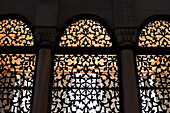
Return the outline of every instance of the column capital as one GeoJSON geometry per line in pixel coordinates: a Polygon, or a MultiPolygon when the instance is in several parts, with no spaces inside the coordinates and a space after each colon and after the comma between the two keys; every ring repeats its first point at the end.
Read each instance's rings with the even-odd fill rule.
{"type": "Polygon", "coordinates": [[[44,27],[39,26],[37,28],[36,26],[37,39],[38,45],[41,47],[48,47],[46,48],[51,47],[53,47],[55,44],[55,42],[57,34],[57,28],[55,27],[46,27],[42,26],[44,27]]]}
{"type": "Polygon", "coordinates": [[[137,29],[138,28],[132,27],[123,27],[119,28],[116,28],[116,33],[115,31],[116,34],[117,42],[119,46],[134,46],[136,41],[137,29]]]}

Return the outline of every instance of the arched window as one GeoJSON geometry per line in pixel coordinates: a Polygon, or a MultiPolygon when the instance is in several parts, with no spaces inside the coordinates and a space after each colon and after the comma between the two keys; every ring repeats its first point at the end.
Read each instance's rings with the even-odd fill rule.
{"type": "Polygon", "coordinates": [[[14,113],[23,113],[27,112],[30,113],[31,106],[33,94],[33,84],[35,76],[35,62],[36,58],[35,51],[34,42],[35,42],[33,34],[33,32],[30,25],[25,19],[18,15],[10,14],[8,15],[1,15],[0,18],[0,112],[3,113],[11,112],[14,113]]]}
{"type": "Polygon", "coordinates": [[[110,29],[103,21],[98,18],[93,17],[92,15],[82,15],[80,16],[76,17],[71,21],[67,24],[61,32],[58,38],[57,43],[55,50],[54,61],[55,62],[54,67],[52,91],[52,95],[51,112],[54,113],[101,113],[120,112],[120,93],[119,88],[118,65],[118,61],[117,50],[115,46],[115,41],[111,40],[115,38],[112,34],[112,32],[110,29]]]}
{"type": "Polygon", "coordinates": [[[139,95],[141,100],[142,112],[143,113],[156,113],[160,112],[169,113],[170,111],[170,47],[170,19],[161,16],[159,17],[154,17],[150,18],[143,24],[142,25],[137,38],[138,42],[137,43],[138,49],[136,58],[137,62],[137,68],[139,87],[139,95]]]}

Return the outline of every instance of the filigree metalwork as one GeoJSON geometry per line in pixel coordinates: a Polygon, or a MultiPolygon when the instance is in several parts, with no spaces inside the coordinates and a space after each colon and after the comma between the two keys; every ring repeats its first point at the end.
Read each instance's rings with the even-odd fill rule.
{"type": "Polygon", "coordinates": [[[20,20],[14,19],[5,19],[1,21],[0,22],[0,46],[33,46],[34,44],[33,35],[31,30],[25,23],[20,20]]]}
{"type": "Polygon", "coordinates": [[[167,21],[159,20],[161,21],[157,21],[151,22],[144,27],[141,32],[139,36],[138,45],[138,46],[143,47],[170,47],[170,23],[167,21]]]}
{"type": "Polygon", "coordinates": [[[30,113],[31,105],[32,94],[33,86],[33,81],[35,77],[34,75],[35,65],[35,54],[1,54],[0,57],[0,112],[3,113],[11,112],[14,113],[26,113],[26,112],[30,113]]]}
{"type": "Polygon", "coordinates": [[[54,76],[52,94],[52,99],[51,112],[56,113],[107,113],[120,112],[120,102],[118,73],[117,60],[117,56],[115,55],[95,55],[83,54],[85,55],[77,54],[73,55],[73,54],[60,55],[56,54],[54,59],[55,63],[54,70],[54,76]]]}
{"type": "Polygon", "coordinates": [[[142,101],[142,112],[145,113],[156,113],[160,112],[169,113],[170,111],[170,55],[137,55],[137,65],[139,80],[140,97],[142,101]]]}
{"type": "Polygon", "coordinates": [[[59,45],[59,46],[64,47],[112,47],[112,44],[111,39],[106,29],[97,21],[95,21],[91,19],[80,19],[80,20],[73,23],[65,29],[64,33],[62,34],[61,39],[59,45]]]}

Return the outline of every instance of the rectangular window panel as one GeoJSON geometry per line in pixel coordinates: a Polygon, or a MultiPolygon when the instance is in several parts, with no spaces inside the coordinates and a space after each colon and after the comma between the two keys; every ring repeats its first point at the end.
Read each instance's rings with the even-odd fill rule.
{"type": "Polygon", "coordinates": [[[142,108],[142,113],[151,112],[155,113],[159,112],[163,112],[168,113],[170,112],[170,55],[137,55],[137,66],[139,82],[140,95],[142,108]]]}
{"type": "Polygon", "coordinates": [[[119,84],[118,75],[117,56],[115,55],[90,55],[86,54],[82,55],[78,54],[74,55],[73,54],[69,55],[58,55],[56,54],[54,59],[55,63],[54,70],[54,76],[52,92],[52,99],[51,112],[54,113],[96,113],[100,112],[101,113],[120,112],[120,105],[119,84]]]}
{"type": "Polygon", "coordinates": [[[35,67],[36,55],[34,54],[1,54],[0,57],[0,72],[1,70],[0,77],[0,112],[3,113],[10,112],[17,113],[22,112],[26,112],[30,113],[31,105],[32,93],[33,87],[33,83],[35,67]]]}

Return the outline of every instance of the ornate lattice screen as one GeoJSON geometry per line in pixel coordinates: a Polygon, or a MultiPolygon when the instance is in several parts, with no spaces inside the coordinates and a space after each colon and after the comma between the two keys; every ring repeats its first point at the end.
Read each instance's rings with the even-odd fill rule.
{"type": "Polygon", "coordinates": [[[7,112],[16,113],[26,113],[26,112],[30,113],[31,111],[31,106],[33,94],[33,84],[35,76],[34,77],[35,65],[36,56],[33,49],[34,43],[33,35],[31,30],[27,24],[25,23],[20,19],[14,18],[13,16],[7,15],[9,16],[3,16],[0,21],[0,53],[1,51],[0,58],[0,112],[3,113],[9,113],[7,112]]]}
{"type": "Polygon", "coordinates": [[[112,45],[111,39],[106,29],[97,21],[95,21],[91,19],[82,19],[80,20],[75,22],[68,26],[65,30],[61,37],[61,39],[59,45],[62,47],[111,47],[112,45]]]}
{"type": "MultiPolygon", "coordinates": [[[[117,55],[113,49],[113,54],[104,54],[88,53],[88,50],[93,49],[89,47],[111,47],[112,45],[111,38],[104,27],[97,21],[90,19],[82,19],[70,24],[66,29],[61,36],[61,40],[59,44],[60,48],[65,47],[69,50],[70,49],[69,54],[67,53],[62,54],[58,54],[56,49],[56,53],[54,57],[55,64],[54,67],[54,75],[52,90],[52,97],[51,112],[54,113],[113,113],[120,112],[120,94],[119,87],[117,55]],[[79,49],[72,49],[69,47],[79,47],[79,49]],[[84,51],[84,47],[90,48],[84,51]],[[75,54],[71,54],[72,51],[75,54]]],[[[95,50],[100,50],[99,48],[95,50]]]]}
{"type": "Polygon", "coordinates": [[[144,26],[139,36],[139,38],[138,45],[143,52],[139,52],[136,54],[138,54],[136,58],[137,60],[137,66],[140,94],[142,108],[142,112],[145,113],[147,112],[150,113],[150,112],[155,113],[161,112],[168,113],[170,112],[170,51],[168,50],[170,46],[170,26],[169,28],[170,23],[168,21],[164,20],[156,20],[151,22],[144,26]]]}

